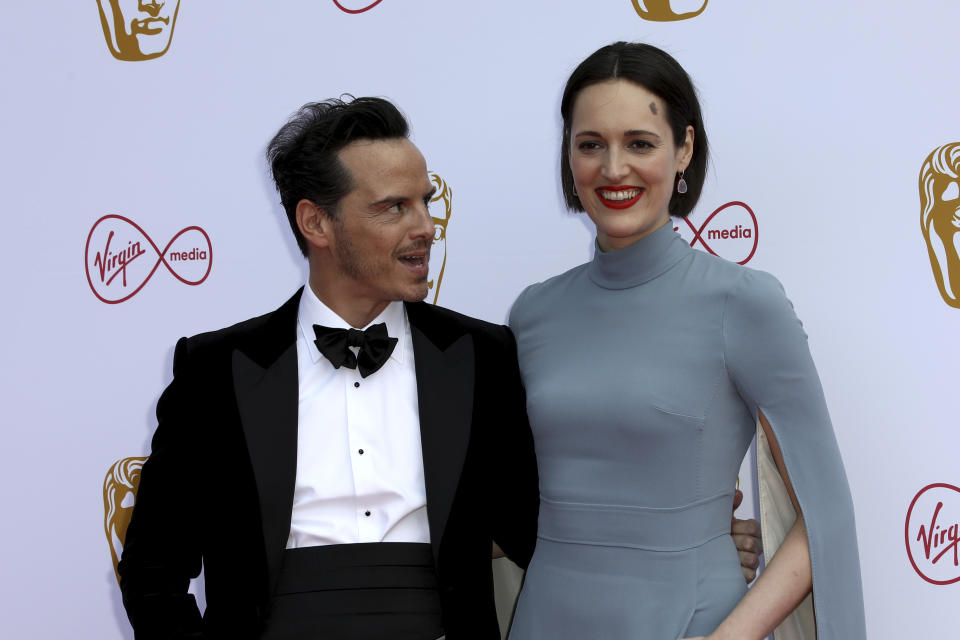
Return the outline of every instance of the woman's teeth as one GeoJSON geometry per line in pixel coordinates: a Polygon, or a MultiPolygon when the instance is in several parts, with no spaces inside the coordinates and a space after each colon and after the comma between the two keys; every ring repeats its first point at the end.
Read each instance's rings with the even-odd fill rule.
{"type": "Polygon", "coordinates": [[[606,200],[617,201],[623,201],[628,200],[638,195],[642,191],[638,188],[636,189],[630,189],[614,191],[598,190],[599,195],[606,200]]]}

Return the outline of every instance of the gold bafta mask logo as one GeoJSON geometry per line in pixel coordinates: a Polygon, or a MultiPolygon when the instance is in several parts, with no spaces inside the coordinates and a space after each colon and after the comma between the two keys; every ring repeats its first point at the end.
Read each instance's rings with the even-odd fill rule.
{"type": "Polygon", "coordinates": [[[960,143],[951,143],[936,148],[926,159],[921,168],[919,179],[919,191],[921,203],[921,226],[928,250],[932,268],[942,298],[951,307],[960,308],[960,143]]]}
{"type": "Polygon", "coordinates": [[[103,488],[103,494],[105,514],[104,525],[116,576],[119,583],[117,567],[131,517],[136,494],[139,485],[141,468],[147,457],[130,457],[119,460],[111,466],[105,477],[103,488]]]}
{"type": "Polygon", "coordinates": [[[126,61],[141,61],[159,57],[165,54],[169,48],[171,42],[179,8],[180,0],[169,0],[163,3],[152,0],[97,0],[104,34],[111,53],[116,59],[126,61]]]}
{"type": "Polygon", "coordinates": [[[446,246],[447,228],[452,212],[452,191],[445,181],[435,173],[430,173],[430,178],[436,188],[436,192],[431,201],[431,213],[435,228],[435,233],[432,245],[429,267],[428,283],[430,302],[436,304],[446,264],[446,246]]]}
{"type": "MultiPolygon", "coordinates": [[[[704,0],[701,6],[693,11],[676,13],[671,6],[671,0],[632,0],[634,8],[642,18],[649,21],[662,22],[669,22],[689,19],[698,16],[705,10],[709,0],[704,0]]],[[[673,0],[674,4],[677,4],[677,0],[673,0]]]]}

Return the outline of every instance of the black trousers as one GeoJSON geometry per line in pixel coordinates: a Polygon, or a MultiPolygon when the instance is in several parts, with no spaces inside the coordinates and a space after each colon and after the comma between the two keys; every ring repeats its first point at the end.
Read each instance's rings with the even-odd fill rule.
{"type": "Polygon", "coordinates": [[[438,584],[430,545],[417,543],[363,543],[287,549],[262,640],[435,640],[443,635],[438,584]]]}

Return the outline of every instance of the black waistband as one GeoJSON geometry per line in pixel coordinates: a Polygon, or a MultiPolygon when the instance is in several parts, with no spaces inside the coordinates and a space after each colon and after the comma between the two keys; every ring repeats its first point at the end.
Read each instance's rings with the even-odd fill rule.
{"type": "Polygon", "coordinates": [[[387,638],[402,640],[433,640],[443,634],[438,583],[430,545],[417,543],[362,543],[286,549],[264,640],[312,640],[317,637],[356,640],[387,638]]]}
{"type": "Polygon", "coordinates": [[[276,595],[314,591],[375,588],[390,588],[437,589],[438,585],[430,545],[422,543],[361,543],[351,544],[316,546],[285,550],[276,595]]]}

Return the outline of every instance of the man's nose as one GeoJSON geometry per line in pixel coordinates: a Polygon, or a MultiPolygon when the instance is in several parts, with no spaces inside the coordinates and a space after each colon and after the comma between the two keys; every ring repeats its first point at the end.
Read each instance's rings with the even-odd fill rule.
{"type": "Polygon", "coordinates": [[[421,203],[416,206],[416,216],[414,226],[412,232],[413,237],[418,238],[425,238],[432,241],[435,235],[435,226],[426,203],[421,203]]]}

